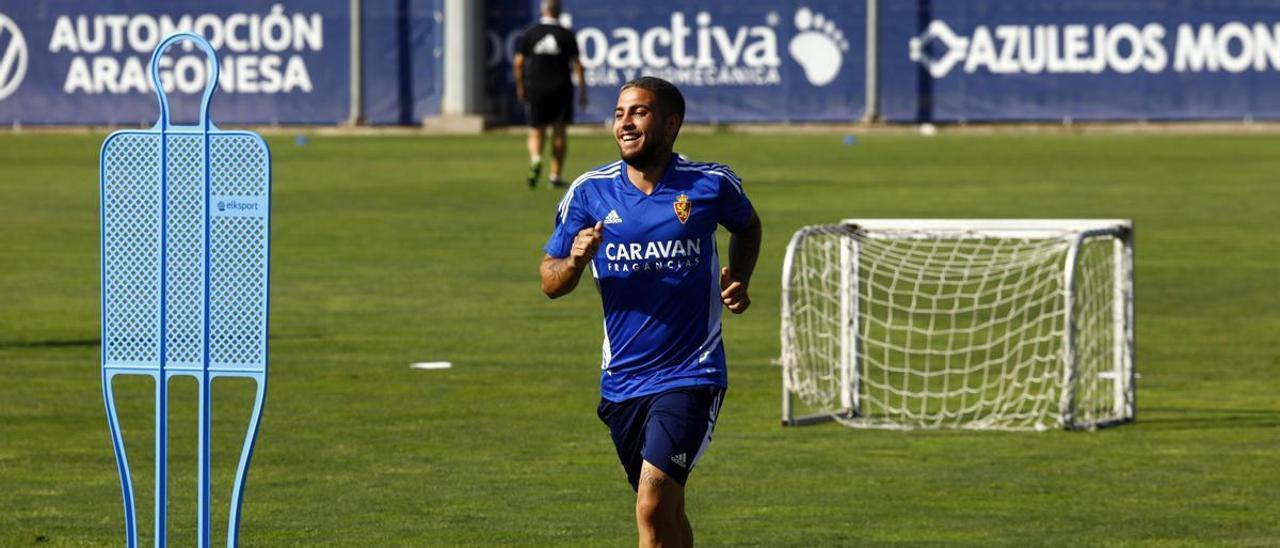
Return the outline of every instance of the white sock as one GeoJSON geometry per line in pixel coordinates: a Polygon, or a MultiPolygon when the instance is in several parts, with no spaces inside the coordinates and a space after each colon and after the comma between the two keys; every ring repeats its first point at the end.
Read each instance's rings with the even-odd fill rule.
{"type": "Polygon", "coordinates": [[[540,164],[543,158],[539,155],[532,157],[530,163],[531,166],[540,164]]]}

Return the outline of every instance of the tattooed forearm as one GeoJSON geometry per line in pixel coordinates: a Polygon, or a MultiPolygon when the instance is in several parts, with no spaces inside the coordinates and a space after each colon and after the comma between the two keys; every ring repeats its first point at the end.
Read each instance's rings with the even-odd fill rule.
{"type": "Polygon", "coordinates": [[[569,293],[577,286],[582,274],[582,269],[577,267],[570,258],[556,258],[548,256],[543,259],[540,269],[542,284],[542,290],[549,298],[556,298],[569,293]]]}

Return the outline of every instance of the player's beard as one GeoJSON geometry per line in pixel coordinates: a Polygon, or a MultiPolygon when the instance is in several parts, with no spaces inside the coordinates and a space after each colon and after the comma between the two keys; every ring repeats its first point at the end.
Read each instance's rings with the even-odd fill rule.
{"type": "Polygon", "coordinates": [[[641,170],[646,170],[647,168],[654,167],[654,164],[662,160],[661,147],[661,143],[665,140],[663,135],[649,134],[644,134],[642,146],[628,154],[622,151],[621,144],[619,143],[620,156],[623,161],[632,167],[641,170]]]}

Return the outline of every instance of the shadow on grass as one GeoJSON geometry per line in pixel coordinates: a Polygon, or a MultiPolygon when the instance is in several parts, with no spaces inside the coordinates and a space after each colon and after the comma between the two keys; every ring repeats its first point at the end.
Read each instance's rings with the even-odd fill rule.
{"type": "Polygon", "coordinates": [[[0,349],[6,348],[10,349],[29,348],[55,348],[78,347],[87,347],[100,346],[101,340],[97,338],[91,339],[46,340],[40,341],[0,341],[0,349]]]}
{"type": "Polygon", "coordinates": [[[1280,409],[1247,409],[1187,407],[1163,407],[1143,408],[1138,409],[1137,423],[1145,427],[1161,430],[1175,430],[1211,428],[1218,429],[1274,428],[1280,427],[1280,409]]]}
{"type": "MultiPolygon", "coordinates": [[[[0,341],[0,349],[30,349],[55,348],[100,347],[101,343],[101,338],[41,340],[33,341],[0,341]]],[[[324,339],[326,335],[318,334],[297,334],[295,335],[271,336],[269,340],[295,340],[324,339]]]]}

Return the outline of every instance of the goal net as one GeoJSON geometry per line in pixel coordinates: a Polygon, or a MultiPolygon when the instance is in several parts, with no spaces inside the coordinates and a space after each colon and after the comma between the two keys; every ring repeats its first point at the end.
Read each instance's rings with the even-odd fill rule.
{"type": "Polygon", "coordinates": [[[1134,419],[1133,255],[1131,222],[1116,220],[936,220],[884,219],[858,220],[803,228],[792,237],[784,262],[782,314],[783,424],[803,424],[834,419],[852,427],[897,429],[942,428],[1018,430],[1091,429],[1134,419]]]}

